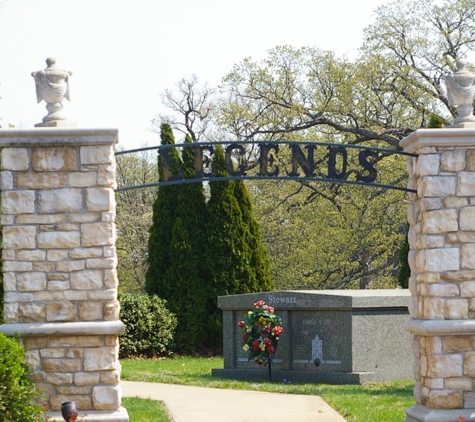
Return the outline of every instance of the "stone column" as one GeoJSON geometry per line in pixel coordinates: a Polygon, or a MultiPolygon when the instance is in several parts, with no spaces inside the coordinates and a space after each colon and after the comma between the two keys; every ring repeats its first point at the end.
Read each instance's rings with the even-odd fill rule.
{"type": "Polygon", "coordinates": [[[117,298],[117,260],[115,246],[115,166],[114,147],[117,140],[117,129],[39,129],[0,130],[2,210],[3,238],[4,302],[4,324],[0,326],[0,331],[8,335],[20,335],[26,349],[26,361],[32,371],[32,377],[39,391],[45,393],[51,412],[47,414],[53,420],[64,421],[59,412],[61,403],[75,400],[84,422],[109,421],[128,422],[127,411],[121,407],[120,366],[118,359],[118,335],[124,327],[119,320],[119,304],[117,298]]]}
{"type": "Polygon", "coordinates": [[[414,370],[416,381],[415,391],[416,405],[407,410],[407,422],[423,421],[456,422],[462,415],[467,421],[475,421],[475,297],[475,129],[420,129],[403,140],[401,144],[406,152],[418,154],[418,158],[410,158],[408,163],[409,187],[418,191],[410,196],[411,202],[408,209],[411,276],[409,286],[412,296],[409,308],[411,319],[406,324],[407,330],[414,334],[413,347],[415,358],[414,370]]]}

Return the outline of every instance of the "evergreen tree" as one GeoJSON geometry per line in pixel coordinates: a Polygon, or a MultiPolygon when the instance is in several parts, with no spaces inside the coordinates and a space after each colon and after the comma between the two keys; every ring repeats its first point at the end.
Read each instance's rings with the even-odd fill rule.
{"type": "MultiPolygon", "coordinates": [[[[210,337],[216,344],[220,344],[222,339],[222,315],[217,306],[217,297],[221,295],[229,295],[271,290],[272,286],[267,259],[263,248],[260,243],[260,236],[256,220],[252,216],[251,204],[247,192],[243,183],[234,181],[222,181],[218,182],[210,182],[211,197],[208,203],[208,256],[210,260],[209,273],[212,292],[208,301],[210,337]]],[[[213,164],[217,176],[229,176],[224,165],[224,153],[221,147],[216,147],[213,164]]]]}
{"type": "MultiPolygon", "coordinates": [[[[181,186],[177,199],[176,220],[173,229],[170,247],[170,260],[165,282],[173,286],[172,296],[166,297],[171,311],[177,315],[178,323],[175,339],[177,349],[189,353],[194,352],[205,344],[206,339],[207,314],[206,303],[210,293],[207,283],[205,268],[205,253],[204,244],[206,237],[206,202],[202,183],[189,183],[181,186]]],[[[194,154],[194,148],[185,147],[182,153],[184,177],[189,179],[195,177],[194,154]]],[[[192,143],[191,137],[187,136],[185,142],[192,143]]]]}
{"type": "MultiPolygon", "coordinates": [[[[174,288],[172,283],[167,283],[165,277],[170,261],[170,246],[172,239],[172,233],[175,222],[178,203],[178,195],[181,187],[176,185],[159,187],[157,193],[157,197],[153,205],[153,214],[152,223],[148,245],[148,268],[146,273],[145,288],[147,293],[151,295],[155,294],[166,300],[173,292],[174,288]]],[[[175,144],[173,133],[169,124],[165,123],[161,125],[161,145],[167,145],[175,144]]],[[[181,167],[181,160],[177,150],[174,148],[169,151],[169,155],[173,173],[176,175],[181,167]]],[[[159,154],[158,161],[159,180],[163,182],[164,176],[162,165],[163,157],[159,154]]]]}
{"type": "Polygon", "coordinates": [[[261,237],[261,232],[259,224],[254,217],[252,203],[244,182],[240,180],[235,182],[235,195],[241,210],[244,222],[247,226],[245,244],[249,250],[251,258],[251,268],[253,272],[254,284],[249,286],[252,292],[266,291],[270,291],[274,289],[274,285],[271,277],[270,270],[269,261],[267,256],[267,252],[262,244],[261,237]]]}

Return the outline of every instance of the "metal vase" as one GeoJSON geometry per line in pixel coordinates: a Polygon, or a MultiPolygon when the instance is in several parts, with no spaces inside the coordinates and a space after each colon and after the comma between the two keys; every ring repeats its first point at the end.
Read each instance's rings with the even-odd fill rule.
{"type": "Polygon", "coordinates": [[[63,417],[66,422],[72,422],[76,421],[78,415],[77,406],[75,402],[66,402],[61,404],[61,412],[63,417]]]}

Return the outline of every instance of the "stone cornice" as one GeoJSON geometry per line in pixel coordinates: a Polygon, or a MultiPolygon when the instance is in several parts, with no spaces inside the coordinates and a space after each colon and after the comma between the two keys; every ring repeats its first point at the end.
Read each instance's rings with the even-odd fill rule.
{"type": "Polygon", "coordinates": [[[400,141],[399,145],[403,148],[405,152],[412,153],[416,153],[420,148],[427,147],[461,147],[466,148],[471,146],[475,147],[475,128],[446,128],[444,129],[419,129],[400,141]]]}
{"type": "Polygon", "coordinates": [[[4,147],[45,146],[49,146],[54,147],[79,145],[83,146],[94,145],[110,145],[118,142],[118,129],[112,128],[28,128],[24,129],[0,129],[0,148],[4,147]]]}
{"type": "Polygon", "coordinates": [[[449,335],[453,336],[460,335],[475,335],[475,320],[465,320],[409,320],[405,322],[405,329],[415,335],[430,336],[440,336],[449,335]]]}
{"type": "Polygon", "coordinates": [[[75,336],[108,335],[116,335],[123,331],[125,325],[120,321],[94,321],[90,322],[69,322],[47,323],[22,323],[6,324],[0,325],[0,332],[8,336],[14,336],[19,335],[23,337],[40,337],[53,335],[56,336],[75,336]]]}

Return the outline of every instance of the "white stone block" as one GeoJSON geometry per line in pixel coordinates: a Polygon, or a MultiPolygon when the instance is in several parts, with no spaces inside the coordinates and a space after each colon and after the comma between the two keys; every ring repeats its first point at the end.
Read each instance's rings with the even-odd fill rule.
{"type": "Polygon", "coordinates": [[[56,270],[62,272],[66,272],[66,273],[83,270],[85,267],[85,261],[83,260],[76,260],[72,261],[65,261],[57,262],[56,266],[56,270]]]}
{"type": "Polygon", "coordinates": [[[101,213],[72,213],[68,215],[71,222],[80,223],[91,223],[101,221],[101,213]]]}
{"type": "Polygon", "coordinates": [[[104,273],[104,287],[107,289],[116,289],[118,285],[118,281],[117,272],[114,268],[113,270],[105,270],[104,273]]]}
{"type": "Polygon", "coordinates": [[[88,301],[89,300],[101,300],[108,301],[115,300],[117,297],[117,293],[116,289],[108,289],[106,290],[91,290],[87,292],[88,301]]]}
{"type": "Polygon", "coordinates": [[[467,281],[460,283],[461,298],[462,297],[474,297],[475,299],[475,279],[473,280],[467,281]]]}
{"type": "Polygon", "coordinates": [[[89,187],[97,185],[97,172],[77,172],[75,173],[69,173],[69,185],[72,187],[89,187]]]}
{"type": "Polygon", "coordinates": [[[450,271],[460,270],[460,249],[456,248],[442,248],[440,249],[429,249],[420,251],[418,261],[418,265],[421,271],[431,272],[450,271]]]}
{"type": "Polygon", "coordinates": [[[46,224],[58,224],[63,223],[67,221],[67,216],[64,214],[45,214],[41,215],[32,214],[28,215],[20,215],[16,217],[17,224],[37,224],[41,225],[46,224]]]}
{"type": "Polygon", "coordinates": [[[46,257],[46,253],[44,250],[36,249],[34,250],[21,250],[17,252],[16,257],[18,260],[23,261],[44,261],[46,257]]]}
{"type": "Polygon", "coordinates": [[[47,260],[53,262],[55,262],[63,260],[68,258],[68,250],[66,249],[62,249],[56,250],[52,249],[47,251],[47,260]]]}
{"type": "Polygon", "coordinates": [[[3,270],[6,271],[17,272],[28,271],[32,271],[33,267],[32,263],[31,262],[11,261],[4,261],[3,264],[3,270]]]}
{"type": "Polygon", "coordinates": [[[3,228],[3,249],[36,249],[36,240],[37,228],[34,226],[9,226],[3,228]]]}
{"type": "Polygon", "coordinates": [[[1,174],[0,182],[1,190],[4,191],[13,189],[13,176],[12,172],[8,171],[2,171],[1,174]]]}
{"type": "Polygon", "coordinates": [[[84,350],[84,369],[86,372],[101,371],[114,370],[119,369],[118,354],[118,350],[114,347],[99,347],[97,348],[90,348],[84,350]]]}
{"type": "Polygon", "coordinates": [[[30,272],[26,273],[20,273],[16,275],[17,281],[17,285],[18,291],[23,292],[33,292],[42,291],[46,289],[46,285],[47,283],[45,274],[40,272],[30,272]]]}
{"type": "Polygon", "coordinates": [[[117,260],[114,256],[113,258],[97,258],[87,259],[86,262],[86,267],[89,269],[113,269],[117,267],[117,260]]]}
{"type": "Polygon", "coordinates": [[[77,152],[75,148],[65,147],[57,147],[52,147],[34,148],[33,150],[32,157],[33,169],[38,172],[45,171],[62,171],[69,172],[77,170],[77,152]]]}
{"type": "Polygon", "coordinates": [[[19,304],[17,303],[4,303],[4,323],[6,323],[17,322],[19,318],[18,307],[19,309],[19,304]]]}
{"type": "Polygon", "coordinates": [[[2,212],[6,214],[30,214],[35,212],[35,192],[30,190],[25,191],[10,191],[2,192],[2,212]]]}
{"type": "Polygon", "coordinates": [[[453,151],[446,151],[441,154],[441,171],[459,172],[465,170],[466,158],[466,151],[462,149],[457,149],[453,151]]]}
{"type": "Polygon", "coordinates": [[[77,320],[77,311],[76,307],[73,303],[69,302],[57,302],[47,303],[46,308],[46,318],[47,322],[69,322],[77,320]]]}
{"type": "Polygon", "coordinates": [[[46,308],[45,304],[27,303],[20,303],[18,310],[18,315],[21,322],[44,322],[46,315],[46,308]]]}
{"type": "Polygon", "coordinates": [[[80,232],[63,232],[65,231],[58,232],[54,231],[52,232],[45,232],[39,233],[37,237],[38,247],[46,249],[65,249],[79,247],[80,245],[80,232]]]}
{"type": "Polygon", "coordinates": [[[110,223],[102,222],[100,223],[83,224],[81,234],[81,247],[107,246],[115,245],[116,235],[115,223],[110,223]]]}
{"type": "Polygon", "coordinates": [[[463,359],[462,355],[458,354],[450,354],[452,355],[430,356],[428,358],[428,376],[431,378],[438,378],[459,377],[463,375],[463,359]]]}
{"type": "Polygon", "coordinates": [[[445,242],[445,237],[442,235],[431,235],[425,236],[421,235],[418,239],[419,240],[418,247],[422,249],[442,248],[444,246],[445,242]]]}
{"type": "Polygon", "coordinates": [[[100,373],[93,373],[87,372],[89,373],[80,372],[82,373],[78,373],[74,374],[74,383],[78,386],[93,386],[99,384],[100,373]]]}
{"type": "Polygon", "coordinates": [[[2,170],[23,171],[29,170],[30,164],[29,154],[28,149],[24,148],[2,148],[1,168],[2,170]]]}
{"type": "Polygon", "coordinates": [[[440,163],[440,159],[439,154],[430,154],[426,155],[420,155],[417,160],[417,164],[416,173],[417,175],[422,176],[437,175],[439,172],[440,163]]]}
{"type": "Polygon", "coordinates": [[[115,220],[116,215],[115,212],[103,212],[101,215],[101,221],[106,222],[114,222],[115,220]]]}
{"type": "Polygon", "coordinates": [[[460,292],[458,286],[454,284],[445,284],[440,283],[442,284],[431,284],[428,286],[428,296],[437,297],[454,297],[459,296],[460,292]]]}
{"type": "Polygon", "coordinates": [[[86,146],[80,147],[80,161],[81,165],[98,164],[107,164],[111,163],[115,161],[114,151],[113,146],[105,145],[100,145],[96,146],[86,146]]]}
{"type": "Polygon", "coordinates": [[[101,289],[103,286],[103,275],[102,271],[86,270],[71,274],[71,288],[77,290],[90,290],[101,289]]]}
{"type": "Polygon", "coordinates": [[[93,388],[92,399],[94,408],[98,410],[117,410],[120,406],[120,400],[121,394],[119,386],[97,386],[93,388]]]}
{"type": "Polygon", "coordinates": [[[427,212],[422,215],[422,230],[424,234],[437,234],[458,231],[458,217],[456,209],[450,209],[448,210],[440,210],[427,212]]]}
{"type": "Polygon", "coordinates": [[[47,290],[56,291],[64,291],[70,289],[70,284],[69,280],[52,280],[47,282],[47,290]]]}
{"type": "Polygon", "coordinates": [[[469,301],[466,299],[447,299],[445,302],[445,309],[446,319],[468,319],[469,301]]]}
{"type": "Polygon", "coordinates": [[[428,198],[422,198],[419,202],[421,211],[430,211],[439,210],[443,208],[443,198],[434,197],[430,197],[428,198]]]}
{"type": "Polygon", "coordinates": [[[92,212],[103,211],[111,211],[115,206],[115,194],[113,190],[109,188],[103,187],[92,188],[86,189],[86,204],[87,210],[92,212]]]}
{"type": "Polygon", "coordinates": [[[461,263],[461,268],[464,269],[475,269],[475,244],[464,244],[463,246],[462,244],[461,263]]]}
{"type": "Polygon", "coordinates": [[[475,196],[475,172],[460,172],[457,176],[457,196],[475,196]]]}
{"type": "Polygon", "coordinates": [[[3,289],[5,292],[8,291],[15,291],[17,290],[16,285],[16,277],[15,273],[11,272],[5,272],[3,275],[3,289]]]}
{"type": "Polygon", "coordinates": [[[29,302],[33,302],[34,298],[34,297],[33,293],[27,293],[9,292],[5,292],[4,295],[4,302],[7,303],[14,303],[29,302]]]}
{"type": "Polygon", "coordinates": [[[471,231],[475,231],[475,207],[465,207],[460,209],[460,229],[462,230],[471,231]]]}
{"type": "Polygon", "coordinates": [[[440,298],[428,298],[423,298],[423,314],[420,319],[436,319],[441,320],[445,318],[445,304],[444,299],[440,298]]]}
{"type": "Polygon", "coordinates": [[[83,211],[83,197],[81,189],[71,188],[65,188],[63,189],[56,189],[41,191],[38,194],[38,199],[39,209],[41,213],[75,212],[83,211]]]}
{"type": "Polygon", "coordinates": [[[69,257],[74,259],[95,258],[99,258],[103,256],[103,248],[99,247],[93,248],[95,247],[90,247],[92,248],[76,248],[69,251],[69,257]]]}
{"type": "Polygon", "coordinates": [[[419,185],[418,190],[418,196],[422,198],[423,197],[440,197],[453,196],[456,192],[457,180],[455,176],[427,176],[422,179],[419,185]]]}
{"type": "Polygon", "coordinates": [[[465,197],[459,197],[453,196],[455,197],[447,197],[443,199],[443,207],[448,208],[460,208],[469,205],[469,198],[465,197]]]}
{"type": "Polygon", "coordinates": [[[14,225],[15,221],[15,216],[13,215],[2,214],[1,217],[1,224],[4,226],[9,226],[14,225]]]}

